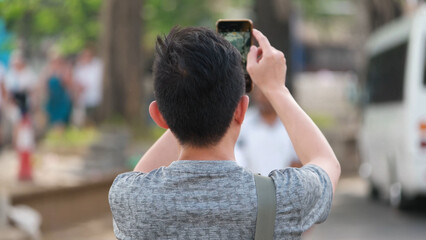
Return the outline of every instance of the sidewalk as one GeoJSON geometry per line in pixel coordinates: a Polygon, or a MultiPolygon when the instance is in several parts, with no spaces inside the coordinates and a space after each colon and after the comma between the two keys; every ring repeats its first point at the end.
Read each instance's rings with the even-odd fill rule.
{"type": "MultiPolygon", "coordinates": [[[[112,222],[108,202],[108,190],[113,180],[117,174],[124,171],[124,149],[117,145],[124,145],[125,141],[120,138],[121,144],[117,144],[109,139],[102,138],[102,140],[89,146],[85,152],[66,152],[37,149],[31,158],[33,169],[33,179],[29,181],[18,181],[19,159],[14,149],[3,149],[0,153],[0,190],[6,194],[13,206],[23,204],[31,207],[39,212],[43,218],[41,227],[43,239],[73,239],[102,240],[115,239],[112,230],[112,222]]],[[[5,227],[15,234],[9,239],[23,239],[21,232],[14,228],[5,227]]],[[[0,234],[0,240],[4,235],[5,229],[1,229],[0,234]]]]}
{"type": "Polygon", "coordinates": [[[116,240],[113,230],[112,223],[112,216],[108,214],[104,216],[97,219],[82,223],[76,225],[69,228],[58,231],[53,231],[48,233],[43,236],[43,240],[76,240],[74,239],[83,240],[116,240]]]}
{"type": "Polygon", "coordinates": [[[80,174],[84,166],[84,162],[81,156],[75,155],[61,155],[53,153],[37,153],[33,154],[32,163],[33,161],[33,181],[23,182],[18,180],[19,159],[15,151],[11,149],[5,149],[0,154],[0,187],[5,189],[12,195],[35,190],[56,187],[75,186],[84,181],[87,177],[80,174]]]}

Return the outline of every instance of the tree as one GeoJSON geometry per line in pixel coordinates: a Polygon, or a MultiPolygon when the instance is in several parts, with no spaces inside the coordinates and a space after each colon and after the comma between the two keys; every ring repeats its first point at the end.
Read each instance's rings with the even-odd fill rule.
{"type": "Polygon", "coordinates": [[[254,25],[267,36],[272,46],[279,50],[284,52],[286,56],[287,64],[287,75],[286,84],[289,89],[292,90],[292,76],[291,53],[291,46],[290,23],[291,4],[291,0],[255,0],[254,7],[255,16],[255,20],[254,25]]]}
{"type": "Polygon", "coordinates": [[[157,35],[163,35],[168,33],[173,26],[178,25],[183,27],[188,26],[204,26],[213,28],[216,21],[219,17],[218,11],[214,8],[211,0],[144,0],[144,7],[142,16],[144,24],[143,35],[143,45],[146,51],[151,52],[154,48],[154,46],[157,35]]]}
{"type": "Polygon", "coordinates": [[[368,18],[369,26],[369,31],[373,31],[384,25],[389,22],[403,15],[403,2],[398,0],[364,0],[365,10],[366,8],[368,18]]]}
{"type": "Polygon", "coordinates": [[[138,0],[105,0],[103,8],[103,16],[102,55],[104,63],[104,91],[103,102],[101,108],[101,114],[104,119],[113,117],[117,115],[123,116],[129,122],[136,122],[141,120],[142,104],[143,100],[142,91],[142,60],[141,41],[142,21],[141,17],[142,5],[142,1],[138,0]]]}
{"type": "Polygon", "coordinates": [[[6,0],[0,1],[0,17],[5,21],[7,29],[15,34],[22,44],[21,48],[28,56],[32,49],[38,49],[40,40],[47,37],[54,38],[56,43],[64,54],[74,54],[84,48],[86,43],[92,41],[96,41],[99,32],[98,15],[102,0],[6,0]]]}
{"type": "Polygon", "coordinates": [[[158,35],[166,34],[175,25],[185,26],[196,25],[208,25],[213,26],[215,22],[215,13],[210,7],[210,0],[164,0],[160,1],[156,0],[105,0],[103,8],[103,19],[102,54],[105,66],[104,75],[104,100],[101,109],[101,115],[105,118],[112,118],[118,116],[124,117],[126,121],[140,124],[145,117],[144,100],[142,85],[145,63],[150,67],[155,40],[158,35]]]}

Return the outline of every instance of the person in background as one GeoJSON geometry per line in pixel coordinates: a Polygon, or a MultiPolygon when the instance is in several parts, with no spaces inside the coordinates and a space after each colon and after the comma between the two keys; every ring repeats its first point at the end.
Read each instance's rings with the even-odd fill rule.
{"type": "Polygon", "coordinates": [[[103,69],[101,61],[99,58],[95,57],[94,52],[92,48],[86,48],[80,55],[74,70],[75,96],[75,101],[73,121],[77,126],[81,126],[85,121],[86,118],[89,123],[96,123],[98,119],[97,118],[96,110],[102,99],[102,75],[103,69]]]}
{"type": "Polygon", "coordinates": [[[16,51],[11,55],[10,62],[10,67],[4,79],[4,94],[5,94],[3,106],[7,119],[11,126],[11,132],[13,145],[17,148],[21,141],[19,133],[22,125],[25,123],[30,122],[30,107],[32,104],[32,98],[37,82],[37,76],[28,65],[21,51],[16,51]]]}
{"type": "Polygon", "coordinates": [[[18,52],[14,52],[11,57],[11,68],[7,72],[5,78],[4,85],[9,103],[19,109],[20,116],[17,117],[17,119],[13,120],[15,122],[28,113],[30,104],[30,98],[33,93],[35,87],[37,82],[37,78],[36,75],[30,67],[28,67],[22,53],[18,52]]]}
{"type": "Polygon", "coordinates": [[[4,83],[6,74],[6,68],[0,61],[0,149],[3,145],[3,126],[4,108],[4,103],[6,99],[6,91],[4,83]]]}
{"type": "Polygon", "coordinates": [[[49,125],[61,128],[69,124],[72,107],[71,88],[72,90],[72,72],[70,64],[55,50],[51,50],[49,54],[49,61],[41,76],[41,91],[45,94],[41,94],[47,97],[45,108],[48,118],[49,125]]]}
{"type": "Polygon", "coordinates": [[[5,99],[4,99],[6,96],[6,91],[4,83],[6,74],[7,71],[5,66],[0,62],[0,109],[2,105],[2,104],[5,99]]]}
{"type": "Polygon", "coordinates": [[[240,134],[235,149],[236,160],[238,164],[248,169],[254,173],[259,173],[267,177],[272,170],[281,169],[288,167],[299,167],[303,166],[300,162],[285,128],[273,107],[266,97],[258,88],[254,88],[252,95],[255,102],[255,106],[248,109],[246,116],[241,128],[240,134]]]}

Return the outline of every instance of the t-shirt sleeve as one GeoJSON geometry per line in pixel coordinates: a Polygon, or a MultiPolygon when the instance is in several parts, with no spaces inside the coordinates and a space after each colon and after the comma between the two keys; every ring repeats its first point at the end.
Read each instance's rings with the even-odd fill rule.
{"type": "Polygon", "coordinates": [[[332,184],[326,172],[318,166],[312,165],[306,165],[301,168],[290,168],[272,171],[269,176],[273,178],[276,188],[277,206],[276,231],[285,231],[289,234],[300,233],[306,231],[314,224],[324,222],[330,212],[333,194],[332,188],[332,184]]]}
{"type": "Polygon", "coordinates": [[[132,222],[134,221],[133,217],[131,213],[134,206],[130,201],[129,192],[132,188],[132,184],[136,177],[143,175],[143,173],[137,172],[127,172],[121,174],[117,176],[112,185],[109,192],[109,202],[112,214],[113,220],[113,227],[116,238],[120,240],[128,238],[129,234],[128,229],[132,229],[132,222]]]}

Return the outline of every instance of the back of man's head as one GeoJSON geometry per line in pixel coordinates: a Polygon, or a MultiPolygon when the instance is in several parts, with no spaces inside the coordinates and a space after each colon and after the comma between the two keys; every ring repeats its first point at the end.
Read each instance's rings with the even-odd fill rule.
{"type": "Polygon", "coordinates": [[[241,63],[241,57],[237,50],[228,42],[215,32],[206,28],[198,27],[181,28],[175,27],[164,39],[157,37],[156,58],[154,64],[154,83],[155,95],[159,109],[169,127],[181,144],[196,147],[206,147],[218,143],[225,134],[228,129],[239,101],[244,92],[245,87],[243,69],[241,63]]]}

